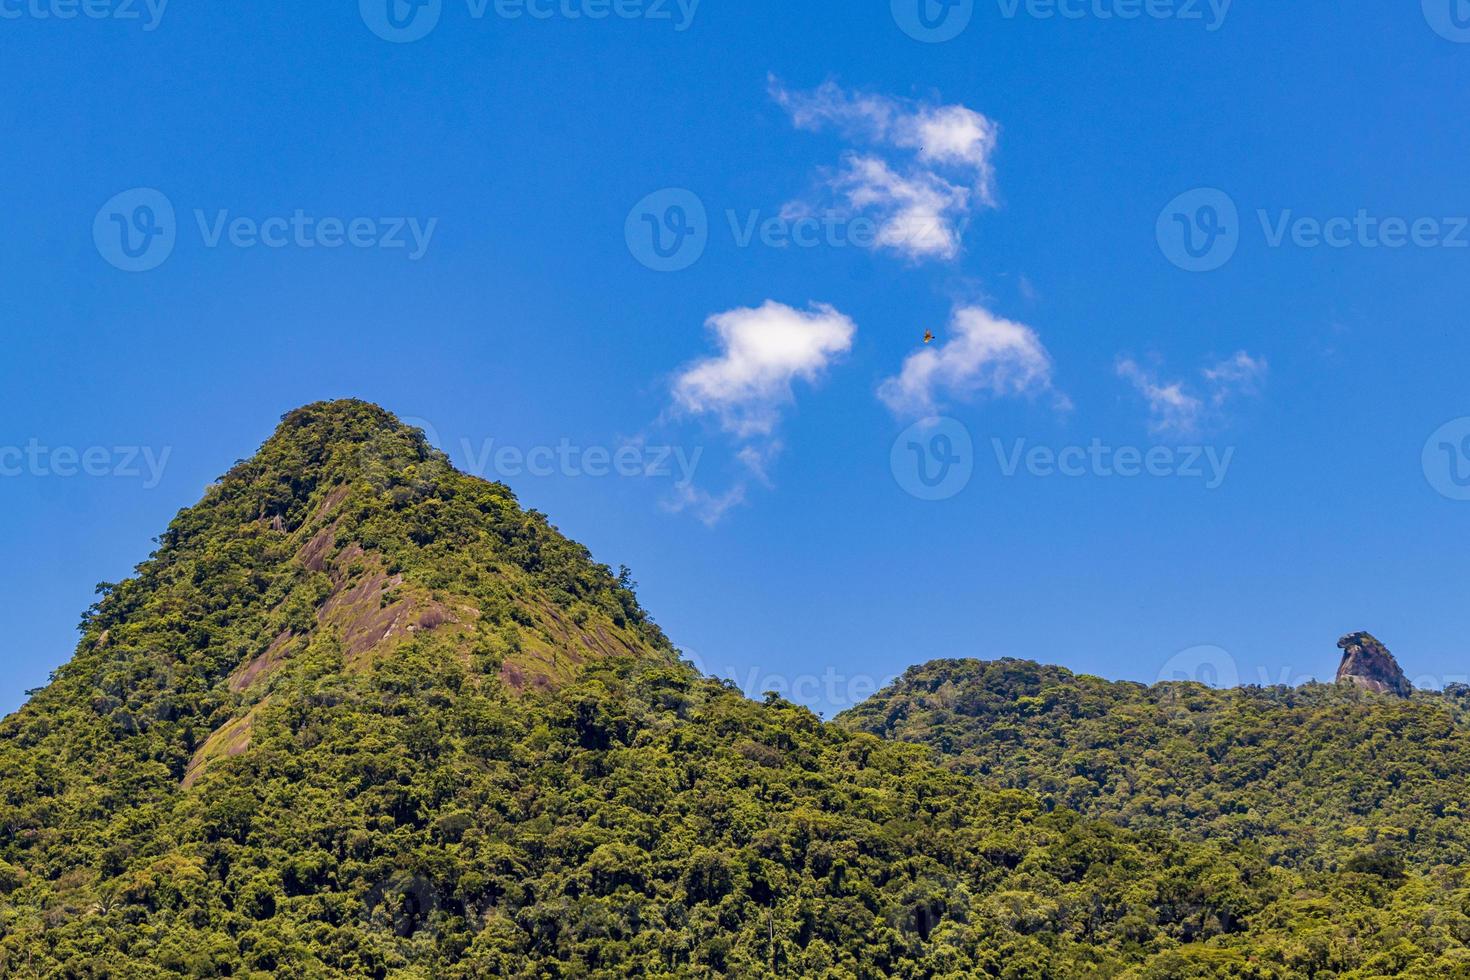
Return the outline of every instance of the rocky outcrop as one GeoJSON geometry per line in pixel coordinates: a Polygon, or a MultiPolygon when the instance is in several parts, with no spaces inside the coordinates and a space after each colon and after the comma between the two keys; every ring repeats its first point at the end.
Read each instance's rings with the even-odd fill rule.
{"type": "Polygon", "coordinates": [[[1414,689],[1387,648],[1371,634],[1360,632],[1343,637],[1338,644],[1345,654],[1336,676],[1337,683],[1347,683],[1365,690],[1407,698],[1412,695],[1414,689]]]}

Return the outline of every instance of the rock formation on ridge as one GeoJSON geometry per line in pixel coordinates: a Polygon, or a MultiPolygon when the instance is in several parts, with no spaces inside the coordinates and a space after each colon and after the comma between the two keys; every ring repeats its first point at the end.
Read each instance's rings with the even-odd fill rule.
{"type": "Polygon", "coordinates": [[[1337,645],[1345,652],[1336,676],[1337,683],[1345,682],[1362,689],[1378,693],[1386,693],[1404,697],[1410,697],[1414,690],[1393,656],[1382,643],[1369,633],[1359,632],[1343,637],[1337,645]]]}

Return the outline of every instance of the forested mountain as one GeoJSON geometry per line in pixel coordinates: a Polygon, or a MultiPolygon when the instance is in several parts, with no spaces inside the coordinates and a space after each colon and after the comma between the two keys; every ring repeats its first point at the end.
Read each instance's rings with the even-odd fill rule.
{"type": "Polygon", "coordinates": [[[1353,634],[1340,643],[1347,652],[1340,684],[1214,689],[1193,683],[1121,684],[1024,661],[939,661],[909,669],[897,682],[837,720],[848,729],[931,746],[946,765],[995,786],[1025,787],[1051,806],[1066,807],[1136,829],[1178,831],[1190,838],[1247,843],[1281,865],[1328,870],[1354,866],[1412,867],[1422,871],[1470,865],[1470,688],[1454,684],[1443,692],[1412,691],[1390,656],[1372,667],[1383,679],[1363,680],[1364,648],[1383,650],[1368,634],[1353,634]],[[1404,692],[1402,697],[1362,689],[1370,684],[1378,690],[1404,692]]]}
{"type": "MultiPolygon", "coordinates": [[[[1027,781],[992,766],[978,778],[932,761],[932,749],[829,723],[779,698],[757,703],[686,665],[635,599],[628,575],[603,568],[502,487],[460,474],[416,432],[370,404],[334,401],[291,412],[268,442],[177,517],[132,579],[101,588],[73,660],[0,727],[0,975],[27,977],[945,977],[1470,977],[1470,893],[1447,831],[1417,825],[1413,841],[1359,813],[1364,838],[1348,859],[1277,864],[1244,834],[1181,834],[1197,818],[1192,797],[1131,829],[1073,785],[1006,788],[1027,781]]],[[[1016,680],[1004,738],[1060,738],[1063,701],[1081,718],[1112,704],[1106,685],[1035,667],[1044,683],[1016,680]],[[1055,715],[1055,732],[1032,723],[1055,715]]],[[[1457,701],[1414,699],[1385,720],[1443,719],[1442,740],[1454,741],[1457,701]]],[[[1319,759],[1322,784],[1358,778],[1347,759],[1319,759]]],[[[1193,688],[1177,691],[1170,718],[1217,697],[1193,688]]],[[[909,732],[880,701],[881,735],[927,736],[935,726],[909,732]]],[[[956,740],[979,728],[980,711],[952,716],[956,740]]]]}

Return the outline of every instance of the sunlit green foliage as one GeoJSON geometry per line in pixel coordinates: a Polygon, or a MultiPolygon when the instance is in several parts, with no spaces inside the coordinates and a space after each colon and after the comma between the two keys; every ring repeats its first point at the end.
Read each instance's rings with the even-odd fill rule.
{"type": "MultiPolygon", "coordinates": [[[[76,657],[0,728],[0,976],[121,977],[1469,977],[1470,888],[1457,864],[1428,870],[1413,849],[1374,850],[1386,827],[1369,813],[1354,818],[1369,830],[1349,859],[1273,866],[1269,851],[1225,836],[1175,834],[1167,819],[1126,828],[1078,814],[1047,783],[1040,794],[998,787],[933,763],[931,749],[831,725],[776,697],[757,704],[679,660],[637,602],[625,575],[609,571],[503,488],[456,473],[417,436],[371,405],[329,403],[289,414],[276,437],[181,514],[133,579],[106,589],[85,620],[76,657]]],[[[1017,734],[1053,708],[1029,703],[1008,723],[1017,734]]]]}
{"type": "Polygon", "coordinates": [[[1196,838],[1250,843],[1276,862],[1311,869],[1468,866],[1470,858],[1470,690],[1461,685],[1400,699],[1329,684],[1216,690],[1197,684],[1166,683],[1154,686],[1111,682],[1021,660],[941,661],[910,669],[897,683],[839,719],[843,727],[934,746],[950,767],[976,775],[989,784],[1028,788],[1051,806],[1065,806],[1136,828],[1179,830],[1196,838]]]}

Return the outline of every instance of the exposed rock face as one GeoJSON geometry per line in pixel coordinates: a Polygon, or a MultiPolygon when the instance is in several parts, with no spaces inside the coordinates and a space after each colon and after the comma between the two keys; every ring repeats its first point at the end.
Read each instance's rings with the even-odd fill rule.
{"type": "Polygon", "coordinates": [[[1369,633],[1359,632],[1343,637],[1337,644],[1345,653],[1336,678],[1339,683],[1345,682],[1372,692],[1390,694],[1406,698],[1412,695],[1414,689],[1387,648],[1369,633]]]}

